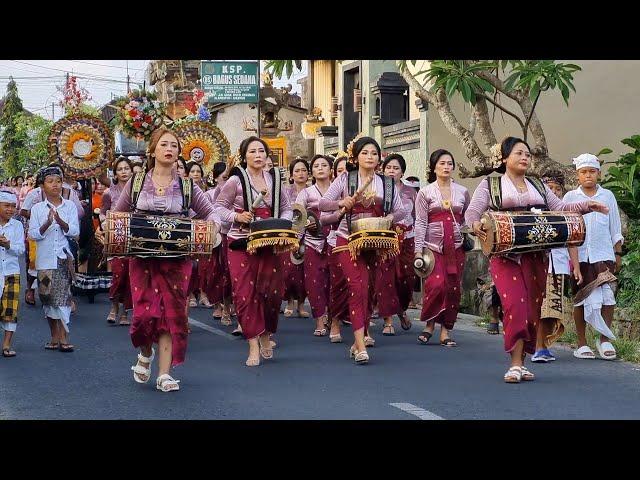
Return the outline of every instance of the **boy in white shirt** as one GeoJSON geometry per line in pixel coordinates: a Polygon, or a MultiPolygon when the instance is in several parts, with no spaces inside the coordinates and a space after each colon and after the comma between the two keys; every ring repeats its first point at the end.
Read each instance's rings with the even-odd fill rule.
{"type": "Polygon", "coordinates": [[[1,294],[0,305],[0,324],[4,332],[2,348],[2,357],[16,357],[16,352],[11,349],[12,338],[17,326],[17,317],[20,294],[20,275],[19,256],[25,252],[24,227],[21,222],[13,218],[16,212],[17,200],[15,193],[5,190],[0,190],[0,290],[1,294]]]}
{"type": "Polygon", "coordinates": [[[617,280],[614,274],[619,271],[621,264],[621,250],[624,239],[621,233],[621,225],[617,202],[613,193],[597,184],[600,173],[600,162],[596,156],[589,154],[583,154],[573,159],[577,172],[579,188],[568,193],[564,200],[568,202],[587,200],[597,200],[609,206],[609,215],[596,212],[585,214],[586,234],[585,242],[578,250],[581,271],[583,283],[577,286],[574,301],[574,317],[578,338],[578,348],[574,353],[575,357],[585,359],[595,359],[595,353],[587,346],[585,334],[586,322],[601,334],[596,343],[600,358],[611,361],[616,358],[616,352],[609,339],[616,339],[610,328],[613,320],[617,280]]]}
{"type": "Polygon", "coordinates": [[[69,324],[71,311],[71,280],[74,269],[72,256],[68,239],[79,234],[79,225],[76,207],[72,201],[62,198],[62,170],[56,166],[45,167],[41,174],[42,189],[46,197],[44,201],[37,203],[32,207],[29,225],[29,236],[37,241],[36,268],[38,275],[38,291],[51,332],[51,340],[44,348],[51,350],[58,349],[63,352],[73,352],[73,346],[68,341],[69,324]]]}

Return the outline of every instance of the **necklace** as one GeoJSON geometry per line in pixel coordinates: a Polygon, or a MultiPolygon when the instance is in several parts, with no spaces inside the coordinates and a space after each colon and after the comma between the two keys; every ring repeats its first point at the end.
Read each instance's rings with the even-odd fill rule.
{"type": "Polygon", "coordinates": [[[441,196],[443,209],[448,210],[450,209],[452,204],[451,199],[452,195],[451,188],[451,182],[449,182],[449,184],[445,187],[450,190],[449,191],[449,199],[445,199],[440,185],[437,182],[436,184],[441,196]]]}
{"type": "Polygon", "coordinates": [[[171,178],[167,184],[163,185],[162,184],[158,185],[160,183],[156,181],[158,180],[152,178],[152,179],[154,183],[155,191],[157,195],[164,196],[166,192],[167,187],[172,184],[173,178],[171,178]]]}

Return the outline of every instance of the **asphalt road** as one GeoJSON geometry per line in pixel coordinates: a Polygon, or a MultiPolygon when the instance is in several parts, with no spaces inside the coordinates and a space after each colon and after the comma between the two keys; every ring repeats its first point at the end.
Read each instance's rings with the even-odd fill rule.
{"type": "Polygon", "coordinates": [[[21,305],[20,322],[14,343],[17,358],[0,358],[0,419],[380,419],[403,420],[472,419],[640,419],[640,366],[620,361],[575,360],[568,348],[554,348],[558,361],[548,364],[528,366],[537,376],[536,381],[510,385],[501,379],[509,364],[500,337],[488,335],[466,318],[459,321],[453,335],[460,347],[442,348],[437,342],[424,347],[415,340],[422,326],[416,320],[412,329],[405,333],[396,321],[396,337],[383,337],[380,318],[372,332],[378,344],[369,350],[371,363],[358,367],[347,356],[352,336],[350,327],[343,328],[344,344],[331,344],[327,337],[313,338],[313,320],[281,317],[273,359],[256,368],[246,367],[247,345],[242,339],[230,336],[231,329],[213,321],[210,309],[192,309],[190,315],[193,320],[186,362],[172,371],[173,376],[181,380],[181,391],[166,394],[155,390],[156,364],[148,385],[134,383],[130,369],[136,358],[126,327],[110,326],[105,321],[109,306],[106,294],[100,294],[93,305],[80,297],[79,309],[71,325],[71,339],[77,350],[71,354],[44,350],[43,345],[50,338],[41,307],[21,305]]]}

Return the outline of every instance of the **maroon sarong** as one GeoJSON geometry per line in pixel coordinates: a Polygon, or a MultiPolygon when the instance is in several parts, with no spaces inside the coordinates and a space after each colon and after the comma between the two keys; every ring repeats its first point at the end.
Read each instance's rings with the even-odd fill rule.
{"type": "Polygon", "coordinates": [[[298,265],[293,264],[290,260],[290,253],[280,254],[283,265],[285,285],[285,291],[284,298],[287,300],[291,299],[303,302],[306,296],[304,273],[304,262],[298,265]]]}
{"type": "Polygon", "coordinates": [[[396,259],[396,287],[398,295],[399,304],[401,312],[406,312],[413,297],[413,293],[416,277],[413,266],[414,255],[414,238],[404,238],[400,246],[400,254],[396,259]]]}
{"type": "Polygon", "coordinates": [[[318,253],[315,249],[308,247],[305,251],[304,273],[306,293],[310,303],[313,317],[319,318],[327,313],[330,291],[330,283],[329,260],[326,247],[323,253],[318,253]]]}
{"type": "MultiPolygon", "coordinates": [[[[462,247],[455,249],[454,226],[451,212],[437,212],[428,219],[434,222],[442,222],[443,228],[443,253],[433,252],[435,259],[434,271],[424,280],[423,297],[423,304],[421,314],[421,321],[429,321],[434,320],[442,325],[447,329],[453,329],[457,317],[461,295],[461,284],[464,268],[465,254],[462,247]]],[[[462,219],[460,215],[456,214],[456,221],[460,224],[462,219]]]]}
{"type": "Polygon", "coordinates": [[[401,315],[399,298],[397,286],[396,270],[397,256],[384,261],[376,260],[376,273],[374,286],[375,294],[375,303],[378,310],[378,314],[382,317],[390,317],[396,314],[401,315]]]}
{"type": "Polygon", "coordinates": [[[188,293],[189,295],[193,294],[197,292],[199,287],[199,276],[198,261],[194,259],[190,259],[192,267],[192,272],[190,278],[190,282],[188,288],[188,293]]]}
{"type": "Polygon", "coordinates": [[[117,257],[110,260],[112,275],[112,280],[109,292],[109,298],[114,301],[117,301],[124,304],[124,309],[129,309],[133,308],[130,283],[129,274],[129,258],[125,257],[117,257]]]}
{"type": "Polygon", "coordinates": [[[227,253],[228,243],[227,236],[223,234],[221,245],[214,250],[208,261],[208,274],[210,278],[206,283],[204,290],[210,302],[214,304],[222,302],[226,298],[231,298],[231,281],[229,273],[229,269],[227,259],[227,253]]]}
{"type": "Polygon", "coordinates": [[[170,334],[172,339],[172,367],[184,362],[187,347],[188,325],[186,310],[188,295],[188,289],[192,267],[190,258],[142,258],[132,257],[129,262],[129,274],[132,288],[133,310],[133,317],[130,332],[132,343],[135,348],[157,343],[159,336],[164,333],[170,334]]]}
{"type": "Polygon", "coordinates": [[[542,302],[545,296],[548,264],[548,258],[546,252],[532,252],[520,255],[520,264],[508,258],[500,257],[493,257],[490,261],[490,271],[501,302],[503,313],[505,351],[510,352],[514,349],[516,341],[523,339],[525,352],[531,354],[535,353],[536,335],[536,330],[540,317],[542,302]]]}
{"type": "MultiPolygon", "coordinates": [[[[281,255],[274,254],[272,247],[260,248],[253,256],[242,250],[227,250],[228,265],[231,278],[233,300],[244,337],[248,339],[254,338],[264,333],[275,333],[277,329],[279,312],[284,292],[284,281],[281,255]]],[[[271,208],[258,208],[255,212],[256,218],[268,218],[271,214],[271,208]]]]}
{"type": "Polygon", "coordinates": [[[348,301],[349,293],[346,281],[342,268],[342,262],[337,254],[333,254],[332,251],[328,255],[329,259],[330,283],[330,295],[329,312],[331,319],[348,320],[348,301]]]}

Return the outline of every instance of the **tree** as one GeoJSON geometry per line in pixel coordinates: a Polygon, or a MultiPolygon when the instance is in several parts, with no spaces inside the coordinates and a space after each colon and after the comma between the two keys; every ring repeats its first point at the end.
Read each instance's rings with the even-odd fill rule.
{"type": "Polygon", "coordinates": [[[21,100],[18,95],[17,86],[14,80],[10,78],[4,100],[4,106],[0,115],[0,125],[1,131],[0,152],[4,158],[4,163],[3,168],[6,175],[14,176],[19,173],[18,160],[18,152],[24,145],[21,138],[16,135],[16,129],[15,122],[17,115],[24,111],[21,100]]]}
{"type": "Polygon", "coordinates": [[[53,122],[45,119],[37,115],[29,115],[22,112],[17,115],[15,120],[16,136],[24,145],[17,150],[17,166],[19,172],[34,172],[40,167],[48,163],[48,139],[53,122]]]}
{"type": "MultiPolygon", "coordinates": [[[[575,185],[575,170],[554,160],[550,156],[542,125],[535,112],[540,95],[558,89],[567,105],[571,89],[575,92],[573,74],[581,69],[578,65],[561,63],[550,60],[432,60],[427,63],[427,68],[420,70],[416,68],[417,61],[399,60],[397,64],[400,72],[419,98],[435,108],[447,130],[457,138],[471,164],[471,168],[460,165],[460,177],[478,177],[492,173],[494,159],[490,148],[498,143],[492,124],[490,107],[515,119],[521,128],[520,134],[525,141],[531,136],[533,162],[530,172],[537,176],[551,169],[563,171],[569,186],[575,185]],[[451,101],[457,94],[472,108],[468,119],[464,122],[453,113],[451,101]],[[513,110],[512,104],[518,108],[513,110]]],[[[295,60],[269,60],[266,65],[276,76],[286,70],[290,77],[295,60]]]]}

